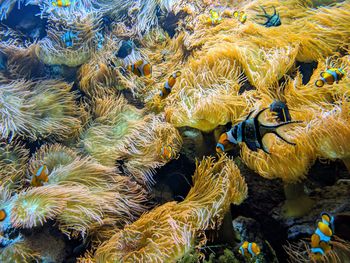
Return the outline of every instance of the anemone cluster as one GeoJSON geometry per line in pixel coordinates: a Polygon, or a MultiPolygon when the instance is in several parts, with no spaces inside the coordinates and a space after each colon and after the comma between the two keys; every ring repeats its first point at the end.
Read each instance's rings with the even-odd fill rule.
{"type": "MultiPolygon", "coordinates": [[[[341,160],[350,172],[350,53],[350,3],[346,1],[261,0],[247,1],[174,0],[91,0],[38,1],[28,0],[0,0],[0,18],[6,21],[14,8],[23,8],[28,5],[38,6],[38,15],[47,22],[45,37],[31,39],[3,24],[0,28],[0,262],[21,262],[46,261],[45,256],[28,240],[28,230],[39,229],[51,223],[67,237],[89,243],[77,262],[177,262],[194,249],[199,253],[208,241],[207,233],[220,227],[232,204],[239,205],[247,198],[248,188],[244,177],[236,163],[242,163],[257,174],[268,179],[282,179],[287,199],[285,205],[288,216],[302,216],[297,208],[301,199],[307,210],[314,204],[302,193],[297,199],[295,188],[308,177],[311,166],[318,160],[341,160]],[[152,196],[156,175],[161,167],[184,154],[183,129],[193,129],[218,141],[222,133],[247,121],[249,116],[271,106],[274,101],[280,101],[289,107],[291,121],[298,121],[258,139],[267,147],[250,148],[247,136],[231,139],[231,148],[222,147],[227,153],[215,153],[215,146],[208,150],[210,154],[197,161],[190,191],[182,201],[172,201],[157,206],[152,196]],[[317,64],[309,74],[298,65],[317,64]],[[229,157],[232,147],[240,150],[237,159],[229,157]],[[284,136],[293,143],[287,144],[284,136]]],[[[338,258],[349,260],[349,244],[342,240],[327,260],[337,262],[338,258]]],[[[277,125],[281,121],[268,109],[261,116],[262,122],[277,125]]],[[[294,262],[306,262],[302,254],[313,255],[305,242],[305,249],[290,255],[294,262]]],[[[258,133],[258,121],[253,123],[258,133]]],[[[208,147],[202,139],[202,148],[208,147]]]]}

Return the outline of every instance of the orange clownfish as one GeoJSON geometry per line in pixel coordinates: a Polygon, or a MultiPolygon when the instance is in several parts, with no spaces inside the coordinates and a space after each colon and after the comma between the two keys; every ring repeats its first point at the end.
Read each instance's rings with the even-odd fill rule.
{"type": "Polygon", "coordinates": [[[334,232],[334,217],[327,213],[323,212],[321,215],[321,221],[318,222],[318,226],[314,233],[311,237],[311,250],[312,256],[315,260],[319,260],[320,259],[332,249],[332,245],[330,244],[332,236],[333,236],[334,232]]]}
{"type": "Polygon", "coordinates": [[[161,149],[160,154],[161,158],[167,161],[168,161],[174,158],[176,154],[175,153],[174,149],[169,145],[165,146],[164,145],[161,149]]]}
{"type": "Polygon", "coordinates": [[[71,4],[70,0],[55,0],[57,1],[53,1],[52,4],[53,6],[64,7],[69,7],[71,4]]]}
{"type": "Polygon", "coordinates": [[[147,77],[151,77],[152,73],[152,68],[151,64],[143,60],[140,60],[134,64],[128,66],[127,69],[132,72],[139,77],[143,76],[147,77]]]}
{"type": "Polygon", "coordinates": [[[260,247],[254,242],[251,243],[247,241],[246,241],[240,246],[239,251],[239,253],[244,256],[250,257],[254,257],[260,254],[260,247]]]}
{"type": "Polygon", "coordinates": [[[174,73],[168,78],[168,79],[164,85],[164,86],[160,92],[160,97],[163,99],[167,97],[170,93],[172,89],[176,82],[176,80],[180,75],[181,77],[181,73],[182,72],[178,71],[174,73]]]}
{"type": "Polygon", "coordinates": [[[243,11],[237,12],[239,11],[235,11],[233,14],[234,17],[237,18],[243,25],[246,22],[247,18],[247,14],[243,11]]]}
{"type": "Polygon", "coordinates": [[[5,210],[3,209],[1,209],[0,212],[0,222],[1,222],[5,220],[7,215],[6,214],[5,210]]]}
{"type": "Polygon", "coordinates": [[[49,173],[48,169],[46,165],[43,165],[38,168],[33,176],[31,181],[31,185],[36,187],[40,186],[44,186],[43,185],[44,182],[48,182],[48,177],[49,173]]]}
{"type": "Polygon", "coordinates": [[[338,81],[342,79],[346,74],[346,72],[341,68],[330,68],[323,72],[321,72],[320,76],[321,78],[317,80],[316,81],[315,83],[316,87],[322,87],[326,83],[331,86],[334,82],[338,83],[338,81]]]}

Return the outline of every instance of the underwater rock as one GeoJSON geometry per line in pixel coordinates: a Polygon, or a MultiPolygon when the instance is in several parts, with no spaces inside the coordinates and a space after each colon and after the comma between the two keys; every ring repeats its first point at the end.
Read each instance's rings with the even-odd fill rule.
{"type": "Polygon", "coordinates": [[[239,234],[241,242],[245,241],[245,240],[258,243],[263,244],[263,239],[264,241],[263,235],[261,231],[261,227],[259,223],[254,219],[241,216],[240,216],[235,219],[232,222],[233,227],[235,231],[239,234]]]}
{"type": "Polygon", "coordinates": [[[3,23],[11,28],[16,30],[20,32],[24,36],[28,37],[32,40],[35,40],[43,38],[46,35],[45,28],[48,19],[42,19],[35,15],[40,12],[40,8],[36,6],[28,5],[23,5],[20,9],[16,9],[18,8],[13,9],[9,16],[3,23]]]}
{"type": "Polygon", "coordinates": [[[160,24],[163,29],[168,33],[171,38],[175,35],[179,20],[183,19],[187,14],[186,13],[182,11],[176,14],[175,14],[172,12],[168,13],[167,16],[162,19],[160,19],[160,24]]]}
{"type": "Polygon", "coordinates": [[[31,235],[25,236],[26,239],[30,245],[31,249],[40,253],[41,257],[44,262],[51,262],[60,263],[65,262],[65,259],[69,250],[64,241],[65,237],[63,234],[58,231],[52,231],[49,225],[45,225],[44,227],[36,231],[32,231],[31,235]]]}
{"type": "Polygon", "coordinates": [[[284,218],[281,212],[281,206],[276,207],[272,212],[273,218],[282,223],[284,227],[288,228],[288,239],[297,239],[311,236],[315,229],[315,222],[319,217],[321,212],[328,212],[336,218],[338,214],[350,211],[350,201],[349,197],[350,189],[350,180],[339,180],[336,184],[322,188],[317,188],[313,190],[310,194],[310,196],[315,203],[313,209],[306,215],[300,218],[284,218]]]}
{"type": "Polygon", "coordinates": [[[206,134],[197,129],[188,127],[184,127],[179,129],[181,136],[183,140],[183,147],[181,151],[186,157],[194,163],[196,158],[201,158],[205,155],[215,154],[215,146],[216,142],[215,141],[212,133],[206,134]]]}

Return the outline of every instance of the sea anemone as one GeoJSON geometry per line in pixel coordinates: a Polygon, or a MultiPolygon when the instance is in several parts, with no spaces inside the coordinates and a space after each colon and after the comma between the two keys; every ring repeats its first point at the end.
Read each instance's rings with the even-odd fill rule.
{"type": "Polygon", "coordinates": [[[336,104],[332,110],[326,110],[317,115],[317,117],[309,124],[310,134],[313,143],[317,153],[320,158],[331,159],[329,160],[341,159],[350,172],[350,153],[348,150],[348,146],[350,142],[349,115],[349,105],[348,96],[346,93],[336,104]]]}
{"type": "Polygon", "coordinates": [[[154,169],[163,165],[169,160],[163,159],[160,152],[162,147],[170,145],[175,153],[179,152],[182,142],[180,135],[174,127],[163,120],[160,116],[156,116],[152,114],[145,115],[143,111],[136,108],[126,103],[125,99],[121,97],[116,98],[110,97],[111,98],[95,99],[95,114],[96,118],[82,135],[82,139],[80,143],[81,148],[102,164],[111,167],[115,166],[116,162],[120,160],[123,171],[134,178],[140,183],[148,186],[153,183],[152,174],[154,173],[154,169]]]}
{"type": "Polygon", "coordinates": [[[22,79],[12,81],[1,75],[0,81],[2,84],[0,91],[0,109],[2,113],[0,124],[1,138],[7,138],[11,134],[29,138],[34,140],[38,138],[44,138],[48,137],[60,139],[71,137],[78,133],[81,126],[80,111],[75,102],[76,95],[70,91],[71,85],[61,81],[50,80],[34,81],[26,81],[22,79]]]}
{"type": "Polygon", "coordinates": [[[22,188],[24,182],[25,172],[29,154],[29,152],[22,143],[14,140],[10,143],[4,142],[5,141],[0,142],[0,168],[1,166],[0,175],[0,184],[9,188],[9,189],[16,188],[22,188]]]}
{"type": "Polygon", "coordinates": [[[120,226],[129,223],[133,220],[135,215],[143,212],[145,208],[142,204],[146,200],[142,194],[142,190],[133,183],[129,183],[127,193],[123,190],[127,184],[127,180],[120,178],[118,182],[123,182],[125,186],[111,188],[109,191],[96,189],[86,187],[79,185],[50,185],[34,188],[24,191],[7,199],[5,208],[9,218],[6,227],[10,226],[16,228],[30,228],[43,225],[47,221],[51,219],[57,220],[60,230],[69,236],[79,234],[85,237],[90,227],[94,227],[103,225],[104,221],[110,222],[111,221],[120,226]],[[136,191],[129,192],[131,189],[136,191]]]}
{"type": "Polygon", "coordinates": [[[76,67],[88,61],[93,53],[97,48],[96,34],[99,30],[99,24],[100,26],[99,18],[95,16],[95,13],[83,14],[85,13],[77,13],[77,17],[73,20],[68,19],[62,22],[61,20],[53,17],[50,17],[49,23],[48,36],[45,38],[39,41],[35,51],[37,56],[43,63],[51,65],[66,65],[70,67],[76,67]],[[71,43],[66,42],[65,34],[68,34],[68,38],[71,43]]]}
{"type": "Polygon", "coordinates": [[[220,223],[224,215],[228,210],[231,203],[238,205],[247,197],[247,186],[234,162],[225,156],[221,156],[216,163],[213,158],[206,158],[199,164],[193,177],[194,184],[185,200],[179,203],[175,202],[169,202],[145,214],[138,220],[117,233],[108,241],[98,248],[95,255],[97,262],[113,262],[117,261],[130,262],[159,262],[164,261],[171,262],[175,262],[196,245],[200,247],[206,243],[206,239],[203,230],[212,229],[220,223]]]}
{"type": "Polygon", "coordinates": [[[7,69],[13,77],[19,78],[23,77],[28,79],[31,77],[36,77],[40,75],[40,71],[43,67],[43,65],[37,56],[35,52],[36,47],[35,43],[27,47],[22,46],[15,43],[0,43],[0,50],[6,55],[8,59],[7,64],[7,69]]]}
{"type": "Polygon", "coordinates": [[[3,262],[12,262],[16,263],[25,262],[30,262],[39,260],[40,256],[37,252],[33,251],[28,245],[26,241],[20,236],[14,239],[8,239],[5,237],[0,235],[0,261],[3,262]]]}

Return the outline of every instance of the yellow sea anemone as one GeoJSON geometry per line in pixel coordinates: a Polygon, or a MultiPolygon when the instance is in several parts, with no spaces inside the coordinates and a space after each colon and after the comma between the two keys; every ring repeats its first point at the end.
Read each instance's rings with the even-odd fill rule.
{"type": "Polygon", "coordinates": [[[332,110],[327,110],[320,112],[314,120],[310,124],[310,136],[319,157],[332,160],[341,159],[350,171],[350,164],[349,160],[350,156],[350,151],[348,150],[350,142],[350,130],[349,125],[350,115],[350,105],[348,101],[348,95],[346,94],[339,100],[332,110]]]}
{"type": "Polygon", "coordinates": [[[70,91],[71,85],[64,82],[54,80],[30,81],[26,81],[21,79],[12,81],[0,74],[0,81],[2,85],[0,92],[0,108],[3,113],[1,117],[0,126],[1,137],[7,138],[12,132],[12,135],[19,135],[35,140],[39,138],[45,138],[49,137],[59,139],[64,139],[72,137],[78,133],[81,127],[81,122],[80,118],[81,114],[80,110],[75,101],[76,95],[70,91]]]}
{"type": "Polygon", "coordinates": [[[75,19],[62,20],[60,16],[57,18],[50,16],[48,30],[48,36],[38,42],[35,51],[37,56],[43,63],[51,65],[66,65],[70,67],[76,67],[88,61],[97,47],[96,36],[96,32],[98,32],[100,23],[99,19],[94,12],[77,12],[75,15],[75,19]],[[73,34],[67,37],[71,43],[65,41],[65,33],[73,34]]]}
{"type": "Polygon", "coordinates": [[[88,129],[83,133],[80,145],[84,151],[90,154],[95,159],[104,165],[111,167],[115,166],[116,162],[121,159],[123,172],[133,177],[141,184],[148,185],[152,183],[152,176],[154,169],[163,165],[169,160],[163,159],[161,155],[161,147],[170,145],[176,154],[179,152],[182,142],[181,138],[177,130],[171,125],[165,122],[160,116],[156,116],[152,114],[145,115],[144,112],[126,103],[125,99],[121,97],[117,98],[111,97],[112,98],[96,99],[95,104],[95,115],[97,118],[93,121],[88,129]]]}
{"type": "Polygon", "coordinates": [[[206,158],[199,164],[193,177],[194,185],[183,202],[169,202],[145,214],[138,220],[132,224],[127,226],[121,231],[115,234],[112,238],[97,249],[95,258],[97,262],[114,262],[118,261],[129,262],[159,262],[163,261],[170,262],[175,262],[195,246],[201,247],[207,242],[203,231],[207,229],[212,229],[220,223],[228,209],[231,203],[239,204],[247,197],[247,187],[245,183],[233,161],[223,155],[216,163],[213,158],[206,158]]]}
{"type": "Polygon", "coordinates": [[[12,143],[0,142],[0,168],[1,166],[0,175],[0,184],[9,188],[23,188],[24,182],[25,172],[29,154],[29,150],[25,148],[25,147],[22,143],[15,141],[10,142],[12,143]]]}

